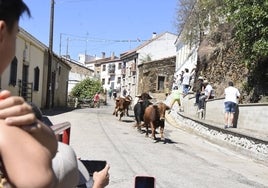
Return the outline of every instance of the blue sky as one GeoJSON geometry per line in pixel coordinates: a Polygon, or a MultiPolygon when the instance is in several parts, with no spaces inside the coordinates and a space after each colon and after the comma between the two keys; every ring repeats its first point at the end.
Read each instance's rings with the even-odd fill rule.
{"type": "MultiPolygon", "coordinates": [[[[117,57],[123,52],[127,51],[136,47],[141,44],[138,40],[147,40],[151,38],[154,31],[158,34],[167,31],[176,34],[177,30],[175,25],[176,19],[177,0],[55,0],[54,13],[53,51],[57,54],[65,55],[67,52],[73,59],[77,59],[79,53],[86,53],[90,55],[95,55],[101,57],[101,52],[105,52],[106,56],[110,56],[113,51],[117,57]],[[129,40],[135,40],[138,42],[129,42],[129,40]]],[[[20,26],[43,43],[48,46],[49,37],[50,11],[51,0],[24,0],[31,10],[32,18],[25,16],[20,20],[20,26]]]]}

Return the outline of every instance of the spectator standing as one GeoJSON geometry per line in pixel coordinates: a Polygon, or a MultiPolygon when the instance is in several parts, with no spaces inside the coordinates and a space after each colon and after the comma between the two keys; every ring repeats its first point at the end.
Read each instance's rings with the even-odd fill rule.
{"type": "Polygon", "coordinates": [[[202,96],[202,92],[200,97],[199,100],[198,106],[199,110],[198,111],[199,113],[203,111],[205,107],[205,102],[209,100],[209,99],[213,99],[215,97],[215,93],[212,87],[209,83],[208,80],[204,80],[203,82],[205,89],[204,88],[204,93],[202,96]]]}
{"type": "Polygon", "coordinates": [[[195,99],[195,105],[198,105],[200,96],[201,96],[201,93],[204,92],[203,77],[201,76],[199,76],[197,82],[196,92],[195,99]]]}
{"type": "Polygon", "coordinates": [[[110,88],[108,92],[109,97],[111,100],[112,93],[112,89],[110,88]]]}
{"type": "Polygon", "coordinates": [[[181,75],[180,73],[179,76],[180,80],[179,85],[182,85],[184,73],[184,71],[181,71],[181,75]]]}
{"type": "Polygon", "coordinates": [[[127,91],[125,87],[123,90],[123,97],[126,97],[127,95],[127,91]]]}
{"type": "Polygon", "coordinates": [[[236,111],[239,97],[240,97],[240,94],[237,88],[235,88],[233,83],[231,80],[229,83],[228,81],[228,86],[224,91],[225,98],[224,102],[225,110],[225,114],[224,118],[225,120],[225,124],[224,128],[230,128],[228,127],[233,126],[234,115],[236,111]]]}
{"type": "Polygon", "coordinates": [[[114,101],[117,97],[117,92],[115,88],[113,91],[113,95],[114,101]]]}
{"type": "Polygon", "coordinates": [[[190,80],[191,74],[190,76],[189,69],[187,68],[185,68],[185,73],[183,75],[182,86],[183,84],[183,96],[186,96],[188,93],[189,92],[190,80]]]}
{"type": "Polygon", "coordinates": [[[196,75],[196,66],[194,66],[190,73],[190,79],[189,86],[190,84],[188,91],[189,91],[193,88],[195,75],[196,75]]]}

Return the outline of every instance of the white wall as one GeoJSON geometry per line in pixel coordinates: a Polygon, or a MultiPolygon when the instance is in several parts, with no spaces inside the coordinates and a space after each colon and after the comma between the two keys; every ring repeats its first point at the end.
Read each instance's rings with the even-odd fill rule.
{"type": "Polygon", "coordinates": [[[176,40],[177,37],[178,36],[170,33],[164,33],[161,37],[157,38],[143,47],[136,51],[139,54],[138,59],[138,64],[142,63],[142,59],[148,55],[151,57],[151,60],[157,60],[169,57],[175,56],[176,52],[176,47],[174,44],[176,40]]]}

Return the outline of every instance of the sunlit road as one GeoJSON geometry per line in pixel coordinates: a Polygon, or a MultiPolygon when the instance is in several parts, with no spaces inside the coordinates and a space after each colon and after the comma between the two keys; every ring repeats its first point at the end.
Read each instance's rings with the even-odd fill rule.
{"type": "Polygon", "coordinates": [[[110,183],[108,187],[113,188],[134,188],[134,177],[137,175],[148,175],[156,177],[156,188],[203,187],[233,187],[237,188],[256,187],[268,187],[268,166],[255,162],[249,158],[217,145],[212,144],[195,135],[185,132],[166,123],[165,134],[166,142],[155,142],[133,128],[134,122],[133,111],[129,111],[132,117],[122,117],[123,122],[118,122],[118,118],[112,115],[113,109],[113,103],[96,109],[92,108],[80,109],[65,113],[49,117],[53,123],[60,123],[68,120],[72,124],[71,137],[71,145],[77,153],[77,156],[83,159],[98,160],[106,160],[110,165],[110,183]]]}

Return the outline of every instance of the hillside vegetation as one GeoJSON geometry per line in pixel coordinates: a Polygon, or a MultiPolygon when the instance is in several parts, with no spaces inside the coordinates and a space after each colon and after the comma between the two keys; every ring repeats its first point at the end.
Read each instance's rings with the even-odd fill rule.
{"type": "MultiPolygon", "coordinates": [[[[209,80],[215,89],[217,97],[223,97],[224,88],[227,87],[228,81],[233,81],[235,85],[240,91],[242,95],[241,102],[245,103],[268,102],[268,0],[200,0],[198,1],[190,0],[184,10],[185,17],[184,22],[180,22],[179,28],[184,36],[186,42],[199,45],[196,79],[199,76],[203,76],[209,80]],[[185,14],[185,10],[188,6],[188,14],[185,14]]],[[[182,4],[187,1],[182,0],[178,0],[182,4]]]]}

